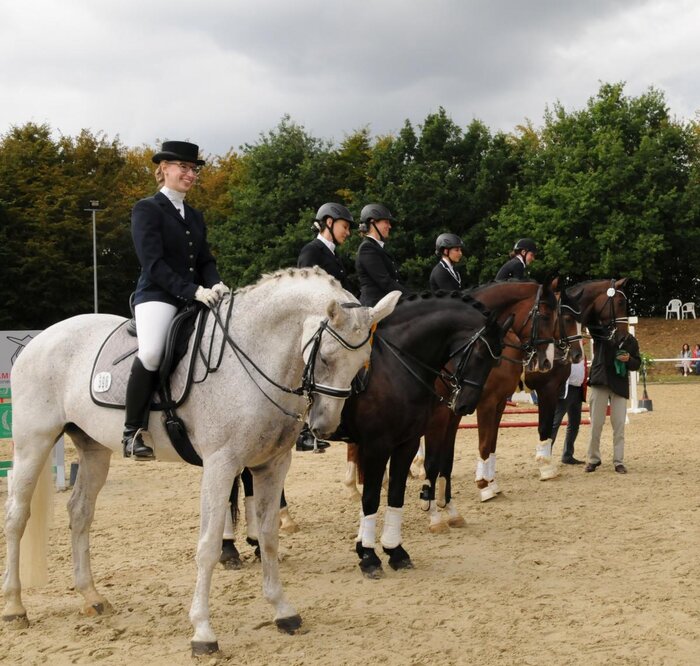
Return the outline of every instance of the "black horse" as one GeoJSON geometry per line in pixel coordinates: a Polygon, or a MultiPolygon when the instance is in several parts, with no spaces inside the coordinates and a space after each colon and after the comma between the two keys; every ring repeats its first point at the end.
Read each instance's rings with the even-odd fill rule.
{"type": "Polygon", "coordinates": [[[450,388],[448,398],[443,399],[459,414],[471,413],[475,409],[488,374],[500,356],[504,334],[513,322],[511,317],[502,326],[498,322],[499,310],[490,311],[470,297],[456,293],[413,297],[400,302],[394,313],[380,324],[375,334],[368,382],[364,391],[349,398],[343,410],[342,422],[352,442],[357,443],[360,467],[364,475],[361,522],[356,547],[361,569],[366,576],[376,578],[382,574],[382,563],[375,551],[376,522],[383,476],[389,463],[388,504],[385,515],[381,543],[393,569],[411,568],[412,564],[409,556],[402,546],[401,525],[407,475],[437,396],[433,387],[438,376],[450,388]],[[443,369],[450,360],[454,361],[454,372],[450,375],[443,369]]]}

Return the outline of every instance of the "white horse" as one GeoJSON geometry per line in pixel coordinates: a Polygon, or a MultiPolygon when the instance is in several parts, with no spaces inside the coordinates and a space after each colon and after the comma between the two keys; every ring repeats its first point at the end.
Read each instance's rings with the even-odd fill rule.
{"type": "MultiPolygon", "coordinates": [[[[370,357],[369,333],[371,326],[392,312],[400,294],[394,291],[372,308],[364,308],[334,279],[317,269],[292,269],[267,276],[236,294],[228,330],[229,336],[258,368],[281,386],[297,388],[306,377],[308,389],[301,395],[286,393],[266,381],[227,344],[220,368],[192,390],[188,399],[177,411],[188,426],[190,438],[203,461],[200,533],[196,556],[197,580],[189,616],[194,628],[192,654],[209,654],[219,649],[209,618],[209,593],[212,574],[221,552],[221,539],[233,478],[246,466],[252,470],[257,494],[256,511],[262,556],[264,597],[274,606],[276,626],[291,633],[301,625],[301,617],[285,598],[278,572],[279,499],[291,458],[291,448],[299,432],[303,414],[317,437],[327,436],[335,430],[353,377],[370,357]],[[274,406],[261,389],[280,406],[274,406]]],[[[45,551],[36,545],[47,539],[47,515],[52,495],[45,491],[50,473],[49,453],[62,432],[68,432],[78,451],[79,473],[68,505],[76,590],[84,596],[83,613],[96,616],[110,609],[109,603],[95,588],[89,559],[89,533],[98,493],[106,481],[112,451],[120,452],[124,411],[94,405],[89,394],[92,366],[101,343],[124,319],[111,315],[90,314],[74,317],[48,328],[30,343],[14,365],[12,375],[13,410],[14,476],[6,507],[7,562],[3,589],[5,597],[3,618],[22,628],[29,623],[21,598],[20,567],[20,538],[23,559],[40,555],[42,571],[46,571],[45,551]]],[[[150,434],[159,460],[180,461],[159,418],[152,414],[150,434]]],[[[23,561],[22,581],[29,586],[33,581],[26,578],[23,561]]]]}

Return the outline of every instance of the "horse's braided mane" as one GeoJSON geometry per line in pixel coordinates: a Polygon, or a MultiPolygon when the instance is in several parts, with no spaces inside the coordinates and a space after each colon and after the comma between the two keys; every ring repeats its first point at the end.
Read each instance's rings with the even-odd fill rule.
{"type": "Polygon", "coordinates": [[[457,299],[473,307],[484,315],[488,316],[490,312],[483,304],[472,297],[469,292],[456,290],[451,291],[443,290],[439,290],[435,292],[429,291],[424,291],[402,296],[398,302],[397,307],[405,303],[435,299],[457,299]]]}
{"type": "Polygon", "coordinates": [[[272,273],[263,274],[257,282],[240,288],[235,291],[235,294],[244,294],[270,282],[277,281],[287,278],[308,278],[314,276],[324,277],[333,287],[341,287],[340,282],[334,277],[330,275],[317,266],[310,268],[294,268],[292,267],[278,270],[272,273]]]}

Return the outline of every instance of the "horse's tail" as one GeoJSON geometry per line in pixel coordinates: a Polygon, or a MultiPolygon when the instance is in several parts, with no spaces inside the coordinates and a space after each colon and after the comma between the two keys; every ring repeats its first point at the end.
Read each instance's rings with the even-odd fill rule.
{"type": "Polygon", "coordinates": [[[31,501],[30,510],[30,516],[20,543],[20,577],[23,587],[37,587],[46,585],[48,581],[48,571],[47,562],[49,533],[52,521],[53,508],[52,499],[53,495],[51,466],[52,462],[52,456],[48,456],[39,476],[31,501]]]}

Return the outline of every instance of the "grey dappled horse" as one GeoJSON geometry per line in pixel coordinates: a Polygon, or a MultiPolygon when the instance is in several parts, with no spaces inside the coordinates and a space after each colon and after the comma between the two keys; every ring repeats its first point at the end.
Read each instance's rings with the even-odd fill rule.
{"type": "MultiPolygon", "coordinates": [[[[281,270],[236,293],[227,334],[259,369],[281,386],[297,388],[305,377],[313,385],[300,395],[284,392],[267,381],[227,343],[220,368],[194,389],[178,411],[203,462],[200,533],[196,556],[197,579],[189,617],[194,627],[192,653],[205,654],[219,649],[209,618],[209,593],[212,574],[220,554],[225,514],[234,477],[247,465],[253,472],[258,501],[256,507],[262,556],[264,597],[275,607],[275,621],[279,628],[293,633],[301,624],[301,617],[285,598],[278,572],[279,499],[291,458],[291,448],[299,432],[303,415],[319,438],[334,432],[353,377],[369,357],[369,329],[393,310],[400,294],[394,291],[372,308],[365,308],[334,279],[318,268],[281,270]]],[[[50,492],[45,492],[50,474],[49,453],[63,431],[69,434],[78,451],[80,470],[69,503],[75,587],[85,598],[84,613],[97,616],[111,607],[95,587],[90,565],[89,534],[98,493],[106,481],[112,451],[120,453],[124,411],[95,406],[88,391],[94,358],[107,335],[124,320],[114,315],[92,314],[74,317],[50,327],[33,340],[18,359],[12,371],[14,461],[14,482],[6,504],[7,566],[3,588],[5,599],[3,618],[17,626],[27,626],[27,615],[21,600],[20,565],[20,538],[24,560],[42,553],[40,570],[46,571],[45,552],[35,545],[47,538],[50,492]]],[[[179,461],[162,424],[154,415],[151,419],[150,435],[159,460],[179,461]]]]}

